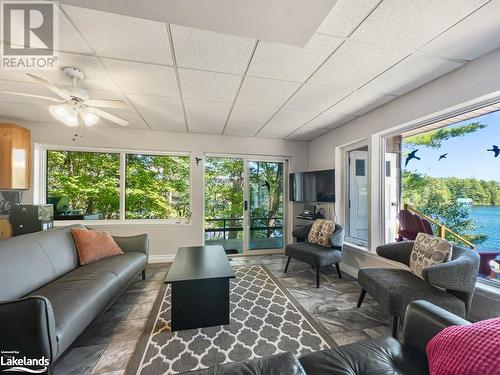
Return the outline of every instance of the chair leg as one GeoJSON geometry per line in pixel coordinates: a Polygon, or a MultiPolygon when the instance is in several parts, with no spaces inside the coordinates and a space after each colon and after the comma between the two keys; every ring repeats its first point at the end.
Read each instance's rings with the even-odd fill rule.
{"type": "Polygon", "coordinates": [[[291,259],[291,257],[288,257],[285,268],[284,273],[288,273],[287,272],[291,259]]]}
{"type": "Polygon", "coordinates": [[[142,280],[146,280],[146,272],[144,268],[141,273],[142,279],[142,280]]]}
{"type": "Polygon", "coordinates": [[[335,264],[339,279],[342,279],[341,271],[340,268],[339,263],[337,263],[335,264]]]}
{"type": "Polygon", "coordinates": [[[399,326],[399,317],[394,315],[392,318],[392,337],[396,339],[398,338],[399,326]]]}
{"type": "Polygon", "coordinates": [[[361,288],[361,293],[359,294],[358,305],[358,309],[360,308],[362,303],[365,298],[366,294],[366,290],[362,289],[361,288]]]}
{"type": "Polygon", "coordinates": [[[319,288],[320,280],[320,266],[318,266],[320,265],[316,266],[316,288],[319,288]]]}

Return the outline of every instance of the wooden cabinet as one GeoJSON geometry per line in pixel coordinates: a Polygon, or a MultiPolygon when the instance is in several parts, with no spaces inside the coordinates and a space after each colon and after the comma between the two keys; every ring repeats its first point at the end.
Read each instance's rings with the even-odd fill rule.
{"type": "Polygon", "coordinates": [[[0,124],[0,190],[11,190],[9,189],[24,190],[30,188],[30,174],[31,152],[31,131],[13,124],[0,124]]]}

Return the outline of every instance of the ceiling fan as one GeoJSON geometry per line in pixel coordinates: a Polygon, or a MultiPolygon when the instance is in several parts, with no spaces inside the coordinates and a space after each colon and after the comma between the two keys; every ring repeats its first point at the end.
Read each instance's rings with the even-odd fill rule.
{"type": "Polygon", "coordinates": [[[66,76],[72,80],[72,87],[67,89],[58,87],[47,79],[30,73],[25,73],[30,77],[50,90],[61,98],[50,97],[6,90],[0,90],[3,93],[36,98],[58,103],[60,104],[49,106],[49,111],[54,117],[68,126],[75,127],[84,124],[87,126],[91,126],[97,123],[101,117],[119,125],[125,126],[130,124],[121,118],[104,111],[98,108],[128,108],[128,104],[122,100],[107,100],[91,99],[86,91],[78,87],[77,83],[85,78],[84,73],[77,68],[71,67],[67,67],[63,70],[66,76]]]}

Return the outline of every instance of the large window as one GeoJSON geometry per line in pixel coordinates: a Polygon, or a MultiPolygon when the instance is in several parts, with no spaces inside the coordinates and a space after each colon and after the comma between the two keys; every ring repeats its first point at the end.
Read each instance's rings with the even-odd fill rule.
{"type": "Polygon", "coordinates": [[[119,152],[98,152],[47,150],[46,202],[54,204],[55,220],[110,220],[141,219],[186,220],[190,218],[190,156],[142,154],[119,152]],[[123,179],[120,171],[125,171],[123,179]]]}
{"type": "Polygon", "coordinates": [[[346,225],[346,235],[350,241],[362,246],[366,246],[368,242],[368,150],[366,146],[347,152],[347,190],[346,225]]]}
{"type": "Polygon", "coordinates": [[[496,142],[500,128],[500,113],[497,106],[490,106],[385,138],[385,162],[391,164],[385,184],[385,213],[386,243],[408,239],[415,232],[411,214],[416,215],[433,231],[434,235],[442,237],[478,252],[481,258],[481,263],[478,275],[481,279],[500,284],[500,188],[500,151],[496,142]]]}

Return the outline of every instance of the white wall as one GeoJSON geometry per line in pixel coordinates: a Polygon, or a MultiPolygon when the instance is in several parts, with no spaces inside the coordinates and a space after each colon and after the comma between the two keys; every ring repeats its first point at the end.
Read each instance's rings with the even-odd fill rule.
{"type": "MultiPolygon", "coordinates": [[[[148,151],[165,151],[190,152],[192,156],[191,167],[192,184],[191,188],[192,200],[192,225],[166,225],[108,224],[102,227],[113,234],[124,235],[146,233],[150,234],[150,252],[152,261],[171,261],[178,247],[199,245],[203,243],[203,171],[202,163],[197,167],[193,157],[203,157],[204,153],[244,154],[288,157],[290,170],[305,170],[307,166],[307,144],[304,142],[264,139],[164,132],[158,131],[126,129],[122,128],[95,127],[86,131],[83,138],[72,142],[74,130],[61,124],[53,124],[16,122],[32,130],[32,142],[42,144],[66,146],[100,147],[148,151]]],[[[24,193],[23,202],[32,202],[32,190],[24,193]]]]}
{"type": "MultiPolygon", "coordinates": [[[[314,140],[309,143],[309,170],[332,168],[341,166],[339,147],[362,140],[367,139],[370,146],[370,174],[370,252],[346,247],[343,260],[345,269],[354,275],[360,267],[395,267],[394,263],[388,262],[374,254],[375,246],[383,241],[380,237],[381,229],[380,210],[382,209],[380,197],[380,184],[378,178],[379,153],[377,133],[383,132],[395,127],[408,125],[428,119],[457,108],[495,97],[500,97],[500,50],[496,50],[450,73],[360,117],[314,140]]],[[[482,319],[500,315],[500,291],[480,286],[476,291],[470,316],[471,319],[482,319]]],[[[337,179],[337,201],[341,202],[340,179],[337,179]]],[[[337,210],[343,210],[342,204],[336,203],[337,210]]]]}

